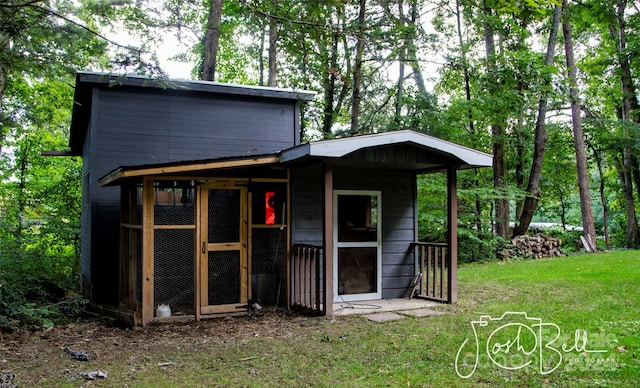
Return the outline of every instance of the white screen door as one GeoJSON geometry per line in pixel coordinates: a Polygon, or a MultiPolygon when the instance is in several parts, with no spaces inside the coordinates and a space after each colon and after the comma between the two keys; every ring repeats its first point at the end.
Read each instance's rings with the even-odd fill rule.
{"type": "Polygon", "coordinates": [[[381,283],[381,192],[374,191],[335,190],[334,195],[334,268],[333,281],[335,302],[382,299],[381,283]]]}

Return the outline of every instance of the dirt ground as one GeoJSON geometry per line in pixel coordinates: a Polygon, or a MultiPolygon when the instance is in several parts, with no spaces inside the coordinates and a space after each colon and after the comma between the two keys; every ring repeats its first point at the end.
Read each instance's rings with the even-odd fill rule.
{"type": "MultiPolygon", "coordinates": [[[[195,322],[162,324],[131,328],[119,326],[113,321],[98,318],[86,319],[82,321],[41,331],[31,332],[0,333],[0,388],[18,386],[51,385],[64,380],[74,385],[88,380],[86,374],[105,366],[122,365],[129,371],[143,371],[145,367],[162,365],[162,359],[152,359],[150,355],[173,354],[177,348],[191,351],[214,344],[246,340],[257,337],[270,338],[287,338],[314,324],[317,319],[291,315],[281,311],[269,310],[257,315],[242,317],[212,319],[195,322]],[[64,350],[84,351],[92,362],[78,361],[64,350]]],[[[120,381],[120,386],[126,385],[126,381],[120,381]]]]}

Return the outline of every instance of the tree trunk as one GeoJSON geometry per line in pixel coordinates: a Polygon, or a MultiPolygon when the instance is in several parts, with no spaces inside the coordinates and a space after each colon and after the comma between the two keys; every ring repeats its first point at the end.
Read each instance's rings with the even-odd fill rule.
{"type": "MultiPolygon", "coordinates": [[[[459,0],[456,0],[455,6],[456,12],[456,25],[461,58],[465,92],[465,98],[470,107],[471,100],[471,91],[469,71],[467,56],[467,51],[462,32],[462,19],[459,0]]],[[[476,230],[479,232],[482,231],[482,226],[481,215],[482,205],[480,200],[480,196],[476,193],[475,198],[475,212],[474,217],[476,230]]],[[[476,136],[473,112],[471,108],[467,109],[467,121],[470,135],[473,139],[476,136]]],[[[474,183],[475,187],[479,187],[479,173],[478,169],[474,169],[474,183]]],[[[474,250],[473,255],[475,256],[476,252],[474,250]]]]}
{"type": "MultiPolygon", "coordinates": [[[[419,93],[419,95],[426,99],[430,96],[426,88],[426,87],[419,60],[415,43],[416,36],[414,28],[411,33],[406,43],[407,50],[406,52],[406,56],[411,66],[414,77],[419,93]]],[[[411,24],[415,27],[419,14],[418,5],[418,1],[413,1],[411,5],[411,24]]]]}
{"type": "MultiPolygon", "coordinates": [[[[498,196],[495,200],[495,233],[499,236],[506,239],[509,231],[509,209],[507,195],[504,186],[504,131],[503,126],[494,119],[491,125],[491,129],[493,148],[493,179],[494,187],[498,196]]],[[[494,72],[496,65],[495,56],[496,52],[493,27],[490,21],[491,13],[491,8],[487,5],[486,0],[483,1],[484,23],[484,32],[486,55],[487,68],[488,72],[494,72]]],[[[493,80],[491,94],[497,93],[497,86],[493,80]]]]}
{"type": "MultiPolygon", "coordinates": [[[[471,94],[470,79],[465,44],[463,39],[462,30],[461,13],[460,9],[459,0],[456,0],[456,19],[457,31],[460,49],[464,82],[465,91],[465,95],[467,103],[471,103],[471,94]]],[[[475,136],[475,130],[474,126],[473,113],[471,108],[467,109],[467,114],[469,130],[471,136],[475,136]]]]}
{"type": "Polygon", "coordinates": [[[400,55],[399,62],[399,71],[397,83],[397,91],[395,109],[395,120],[397,125],[399,125],[401,121],[403,101],[404,85],[405,70],[405,66],[404,49],[403,50],[400,55]]]}
{"type": "Polygon", "coordinates": [[[603,229],[605,240],[605,247],[607,251],[611,249],[608,226],[608,207],[607,200],[605,192],[605,180],[602,164],[601,155],[599,151],[592,145],[588,144],[594,156],[596,163],[598,171],[599,181],[599,193],[601,202],[603,209],[603,229]]]}
{"type": "MultiPolygon", "coordinates": [[[[626,23],[624,17],[624,12],[627,4],[626,0],[617,0],[617,30],[614,35],[617,45],[617,53],[621,76],[622,98],[622,120],[626,122],[640,123],[640,117],[638,117],[638,102],[631,72],[629,60],[626,51],[626,23]]],[[[628,248],[638,248],[640,245],[640,234],[637,221],[633,194],[632,163],[633,156],[630,142],[631,136],[628,126],[624,125],[624,134],[625,142],[623,148],[623,175],[624,173],[623,188],[625,193],[626,213],[627,217],[626,236],[626,244],[628,248]]]]}
{"type": "MultiPolygon", "coordinates": [[[[521,106],[519,110],[519,114],[516,120],[517,121],[515,131],[516,131],[515,148],[516,155],[515,168],[515,182],[518,189],[524,190],[525,155],[526,152],[525,147],[524,122],[525,109],[521,106]]],[[[524,205],[524,200],[518,199],[516,201],[514,218],[517,220],[521,217],[524,205]]],[[[519,95],[523,95],[525,87],[525,83],[519,80],[517,89],[519,95]]]]}
{"type": "Polygon", "coordinates": [[[633,180],[635,185],[637,197],[640,198],[640,161],[637,157],[633,157],[631,158],[632,170],[633,180]]]}
{"type": "Polygon", "coordinates": [[[360,91],[362,74],[362,60],[364,49],[365,14],[366,0],[359,0],[359,6],[358,25],[356,51],[354,67],[353,86],[351,117],[351,134],[353,135],[358,134],[359,130],[360,98],[361,99],[360,91]]]}
{"type": "MultiPolygon", "coordinates": [[[[9,65],[4,61],[0,61],[0,119],[4,122],[5,118],[4,107],[4,93],[6,86],[6,82],[8,74],[9,68],[8,70],[9,65]]],[[[10,58],[9,50],[11,49],[11,42],[9,36],[0,29],[0,58],[10,58]]],[[[6,133],[4,128],[0,128],[0,157],[2,154],[2,150],[5,139],[6,133]]]]}
{"type": "Polygon", "coordinates": [[[264,53],[265,46],[264,42],[265,38],[265,28],[261,26],[260,31],[260,45],[258,54],[259,74],[259,84],[260,86],[264,86],[264,53]]]}
{"type": "MultiPolygon", "coordinates": [[[[519,220],[516,224],[514,229],[513,236],[526,234],[538,204],[540,194],[538,190],[541,176],[542,167],[548,134],[545,125],[548,101],[547,93],[543,91],[539,101],[534,137],[534,145],[533,158],[526,191],[527,195],[524,202],[519,220]]],[[[560,20],[561,8],[555,5],[554,9],[552,25],[550,31],[545,60],[545,65],[550,67],[553,63],[560,20]]],[[[551,79],[546,79],[546,85],[551,84],[551,79]]]]}
{"type": "MultiPolygon", "coordinates": [[[[268,67],[269,71],[268,76],[268,86],[272,87],[276,87],[277,67],[277,63],[276,59],[277,53],[278,28],[276,18],[271,18],[269,25],[269,42],[268,63],[268,67]]],[[[272,11],[275,10],[277,4],[275,0],[272,0],[271,3],[272,7],[272,11]]]]}
{"type": "Polygon", "coordinates": [[[574,52],[571,31],[569,12],[567,5],[567,0],[563,0],[563,16],[562,27],[565,44],[564,43],[568,76],[569,78],[572,119],[572,124],[578,181],[580,197],[580,203],[582,214],[583,234],[591,251],[597,251],[596,238],[596,233],[592,209],[590,191],[588,170],[581,116],[578,91],[577,86],[577,72],[574,57],[574,52]]]}
{"type": "Polygon", "coordinates": [[[411,39],[409,35],[408,28],[405,24],[405,19],[402,0],[398,3],[399,19],[405,32],[401,35],[403,36],[403,41],[402,45],[399,49],[399,72],[397,82],[397,90],[395,108],[395,118],[396,125],[400,125],[402,112],[404,89],[405,67],[406,55],[407,47],[406,49],[407,40],[411,39]]]}
{"type": "Polygon", "coordinates": [[[338,74],[337,64],[338,42],[338,33],[332,33],[332,43],[329,55],[329,64],[325,79],[324,80],[324,110],[322,128],[323,138],[328,140],[331,136],[335,112],[334,107],[334,98],[336,86],[336,81],[338,74]]]}
{"type": "Polygon", "coordinates": [[[209,0],[209,12],[205,37],[205,43],[203,65],[202,79],[208,81],[214,81],[215,79],[217,62],[217,56],[219,45],[220,29],[223,0],[209,0]]]}

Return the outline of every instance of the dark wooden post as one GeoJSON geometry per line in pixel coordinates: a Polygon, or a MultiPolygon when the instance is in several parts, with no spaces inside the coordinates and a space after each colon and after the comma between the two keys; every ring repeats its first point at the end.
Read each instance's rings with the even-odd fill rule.
{"type": "Polygon", "coordinates": [[[324,307],[325,315],[333,316],[333,238],[333,227],[334,223],[333,216],[333,175],[332,166],[323,163],[324,177],[324,189],[323,193],[324,199],[323,235],[324,257],[324,265],[325,269],[324,278],[324,307]]]}
{"type": "Polygon", "coordinates": [[[447,299],[449,303],[453,304],[457,303],[457,254],[458,250],[457,229],[457,172],[455,166],[450,166],[447,171],[448,191],[447,221],[448,223],[447,242],[448,246],[448,280],[447,278],[448,286],[447,299]]]}

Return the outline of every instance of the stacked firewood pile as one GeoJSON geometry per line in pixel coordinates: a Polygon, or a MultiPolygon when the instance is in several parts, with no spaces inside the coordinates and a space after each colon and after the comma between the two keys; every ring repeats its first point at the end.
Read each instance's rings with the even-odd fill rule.
{"type": "Polygon", "coordinates": [[[566,256],[566,253],[562,252],[561,247],[562,243],[561,239],[540,235],[529,236],[525,235],[517,236],[512,240],[512,249],[510,249],[512,256],[527,258],[548,258],[560,256],[566,256]]]}

